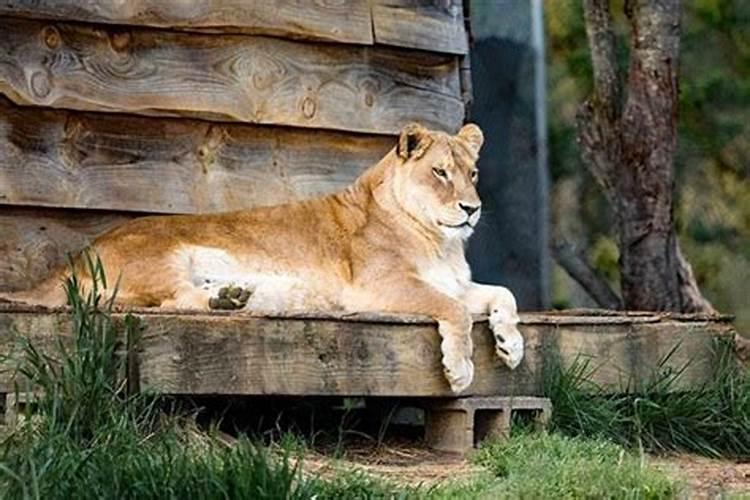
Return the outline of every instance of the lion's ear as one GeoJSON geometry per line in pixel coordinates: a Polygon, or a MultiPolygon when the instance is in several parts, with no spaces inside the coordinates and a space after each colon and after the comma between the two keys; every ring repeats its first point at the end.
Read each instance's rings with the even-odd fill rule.
{"type": "Polygon", "coordinates": [[[405,126],[401,131],[397,148],[397,154],[404,160],[413,159],[417,159],[424,155],[426,151],[432,143],[432,140],[427,129],[421,125],[416,123],[412,123],[405,126]]]}
{"type": "Polygon", "coordinates": [[[463,126],[458,133],[458,136],[466,141],[476,154],[478,154],[484,142],[484,136],[480,128],[476,124],[470,123],[463,126]]]}

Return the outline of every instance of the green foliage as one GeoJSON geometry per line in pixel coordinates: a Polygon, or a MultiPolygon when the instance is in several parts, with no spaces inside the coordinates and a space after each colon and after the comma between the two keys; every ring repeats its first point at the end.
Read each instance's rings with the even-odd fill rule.
{"type": "Polygon", "coordinates": [[[113,498],[153,499],[210,498],[310,498],[314,492],[312,483],[301,480],[298,467],[291,464],[287,457],[273,458],[263,449],[244,439],[231,446],[210,437],[192,437],[176,429],[163,429],[151,435],[126,433],[124,427],[101,428],[100,438],[84,446],[63,434],[20,435],[13,440],[13,448],[8,447],[1,468],[6,474],[0,478],[0,488],[4,493],[2,498],[88,499],[113,498]]]}
{"type": "Polygon", "coordinates": [[[618,265],[619,255],[619,250],[616,243],[613,239],[604,236],[600,236],[591,246],[589,250],[589,261],[599,270],[600,274],[613,283],[619,283],[619,269],[618,265]]]}
{"type": "Polygon", "coordinates": [[[554,409],[551,425],[553,430],[572,436],[592,436],[604,438],[629,447],[636,447],[657,452],[674,450],[692,452],[714,457],[750,457],[750,374],[737,366],[730,346],[720,341],[717,345],[722,354],[714,378],[702,386],[690,391],[678,390],[677,385],[682,372],[667,369],[665,359],[660,370],[641,387],[624,387],[622,393],[614,394],[592,383],[591,376],[596,368],[585,359],[579,359],[567,368],[557,367],[549,371],[545,384],[547,396],[551,399],[554,409]]]}
{"type": "Polygon", "coordinates": [[[500,479],[483,494],[483,498],[615,498],[650,499],[673,498],[677,492],[677,486],[662,473],[643,465],[638,457],[627,452],[619,446],[603,439],[588,439],[541,433],[521,433],[506,441],[499,441],[482,447],[476,457],[478,463],[490,469],[500,479]]]}
{"type": "Polygon", "coordinates": [[[131,315],[126,316],[121,327],[116,326],[111,314],[116,294],[116,288],[105,301],[107,283],[101,261],[87,256],[88,271],[92,278],[92,289],[84,298],[81,285],[75,273],[64,285],[71,312],[73,331],[71,337],[56,336],[55,357],[41,352],[27,339],[21,338],[21,362],[16,369],[34,389],[28,408],[33,407],[46,417],[43,421],[49,433],[64,433],[75,442],[85,443],[97,437],[97,431],[125,418],[140,424],[150,411],[144,397],[129,398],[123,375],[124,369],[122,358],[116,355],[120,345],[118,338],[132,339],[137,333],[137,322],[131,315]],[[73,345],[66,345],[69,339],[73,345]]]}

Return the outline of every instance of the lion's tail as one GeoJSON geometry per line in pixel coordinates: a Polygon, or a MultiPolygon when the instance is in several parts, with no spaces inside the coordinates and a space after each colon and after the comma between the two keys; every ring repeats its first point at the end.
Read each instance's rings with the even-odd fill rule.
{"type": "Polygon", "coordinates": [[[0,302],[19,303],[49,307],[54,307],[61,306],[66,304],[66,296],[63,284],[64,274],[61,272],[56,272],[50,277],[46,279],[33,288],[28,290],[12,292],[0,292],[0,302]]]}

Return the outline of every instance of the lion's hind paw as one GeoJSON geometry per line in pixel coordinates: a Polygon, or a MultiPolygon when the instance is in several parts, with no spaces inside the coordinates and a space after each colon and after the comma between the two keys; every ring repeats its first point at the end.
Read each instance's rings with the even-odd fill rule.
{"type": "Polygon", "coordinates": [[[229,285],[219,289],[218,296],[209,298],[209,308],[216,310],[238,310],[245,307],[252,293],[250,289],[237,286],[229,285]]]}

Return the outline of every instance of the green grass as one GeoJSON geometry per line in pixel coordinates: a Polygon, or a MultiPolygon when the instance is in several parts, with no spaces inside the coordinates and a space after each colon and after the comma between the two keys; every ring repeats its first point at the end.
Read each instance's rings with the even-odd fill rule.
{"type": "Polygon", "coordinates": [[[116,324],[111,315],[116,293],[108,294],[106,278],[100,260],[88,259],[89,273],[94,277],[92,288],[85,296],[76,275],[68,279],[64,285],[73,321],[73,330],[68,338],[57,337],[52,350],[41,351],[29,339],[19,338],[20,354],[16,360],[16,371],[35,388],[37,393],[30,406],[44,418],[40,421],[46,427],[45,432],[52,434],[63,433],[75,441],[84,443],[95,438],[100,429],[123,425],[145,428],[149,417],[155,415],[149,403],[154,398],[129,394],[127,380],[124,376],[124,358],[116,353],[123,347],[119,338],[131,342],[138,333],[137,320],[128,314],[121,324],[116,324]]]}
{"type": "Polygon", "coordinates": [[[566,436],[555,434],[519,431],[506,440],[487,443],[474,455],[473,460],[487,470],[474,479],[430,488],[402,488],[359,474],[346,474],[331,482],[322,483],[318,492],[320,498],[411,498],[424,499],[483,498],[488,499],[545,498],[566,499],[589,498],[635,499],[674,499],[681,491],[680,486],[662,472],[643,463],[641,457],[608,440],[566,436]]]}
{"type": "Polygon", "coordinates": [[[689,391],[676,389],[682,371],[667,370],[666,358],[653,377],[639,388],[631,387],[618,394],[611,394],[591,382],[594,367],[585,360],[579,360],[567,368],[557,367],[549,371],[545,386],[554,409],[550,428],[567,435],[603,437],[627,447],[635,447],[653,452],[674,451],[692,452],[711,457],[745,458],[750,456],[750,373],[737,365],[731,346],[723,342],[716,342],[719,357],[714,376],[710,381],[689,391]]]}
{"type": "Polygon", "coordinates": [[[43,434],[35,436],[24,435],[14,441],[15,450],[3,457],[4,476],[0,481],[0,489],[4,498],[85,499],[118,498],[148,499],[213,498],[281,498],[297,499],[310,498],[315,492],[314,483],[300,479],[300,470],[284,457],[272,459],[265,449],[243,439],[230,446],[212,438],[190,436],[176,430],[161,430],[149,436],[124,433],[122,428],[106,428],[85,446],[66,436],[43,434]]]}
{"type": "Polygon", "coordinates": [[[477,462],[486,467],[500,479],[489,485],[483,494],[486,498],[605,498],[650,499],[673,498],[678,492],[676,485],[662,473],[642,464],[638,456],[632,454],[608,440],[579,438],[545,433],[521,433],[504,442],[496,442],[482,448],[476,457],[477,462]]]}

